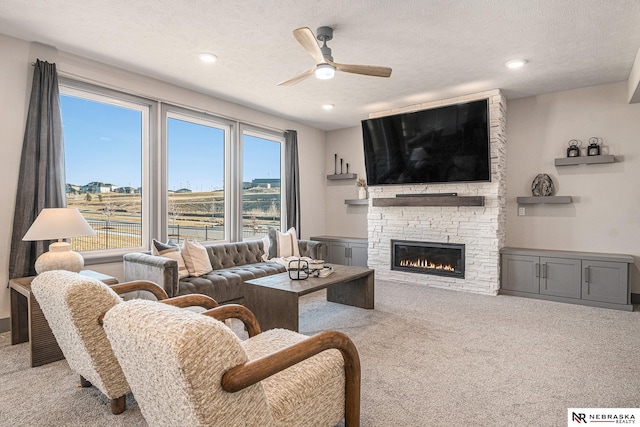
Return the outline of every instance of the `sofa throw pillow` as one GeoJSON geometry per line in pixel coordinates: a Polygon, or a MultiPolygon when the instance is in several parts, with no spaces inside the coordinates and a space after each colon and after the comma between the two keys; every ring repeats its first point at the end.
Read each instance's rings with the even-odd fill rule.
{"type": "Polygon", "coordinates": [[[176,260],[178,264],[178,278],[181,279],[189,277],[189,272],[187,268],[180,250],[180,246],[172,240],[170,240],[166,243],[161,242],[153,238],[152,245],[152,255],[154,255],[176,260]]]}
{"type": "Polygon", "coordinates": [[[181,250],[180,245],[172,239],[169,239],[166,243],[153,239],[152,242],[152,255],[159,256],[161,252],[167,250],[176,249],[181,250]]]}
{"type": "Polygon", "coordinates": [[[268,235],[270,243],[269,250],[269,258],[280,258],[293,256],[300,257],[299,249],[296,230],[292,227],[284,233],[280,232],[275,229],[270,227],[268,231],[268,235]]]}
{"type": "Polygon", "coordinates": [[[195,277],[201,276],[210,272],[213,270],[206,248],[196,241],[185,240],[182,250],[183,257],[190,276],[195,277]]]}
{"type": "Polygon", "coordinates": [[[269,251],[270,241],[268,236],[266,236],[262,238],[263,248],[263,253],[261,258],[264,262],[268,261],[269,257],[269,251]]]}

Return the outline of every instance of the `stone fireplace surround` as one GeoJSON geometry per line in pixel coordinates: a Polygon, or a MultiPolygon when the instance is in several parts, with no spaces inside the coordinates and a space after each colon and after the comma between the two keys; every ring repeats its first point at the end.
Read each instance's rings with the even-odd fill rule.
{"type": "Polygon", "coordinates": [[[380,207],[370,203],[367,216],[368,228],[368,267],[376,269],[376,279],[410,282],[436,287],[493,295],[498,294],[500,273],[499,250],[504,246],[506,221],[506,102],[499,89],[372,114],[370,118],[415,111],[486,98],[489,102],[491,158],[491,182],[417,185],[398,185],[369,187],[370,198],[392,198],[399,194],[432,193],[456,193],[460,196],[484,196],[484,206],[428,206],[424,207],[404,206],[380,207]],[[391,239],[465,244],[465,275],[463,279],[451,277],[418,274],[391,269],[391,239]]]}

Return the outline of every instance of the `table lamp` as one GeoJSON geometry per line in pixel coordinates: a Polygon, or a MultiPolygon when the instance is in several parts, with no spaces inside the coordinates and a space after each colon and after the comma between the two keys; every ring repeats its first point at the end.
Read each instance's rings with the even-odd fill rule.
{"type": "Polygon", "coordinates": [[[67,238],[96,235],[96,233],[87,222],[77,208],[45,208],[39,214],[23,238],[22,241],[59,240],[49,245],[49,251],[39,256],[35,263],[35,269],[38,274],[49,270],[65,270],[79,272],[84,267],[84,260],[80,254],[71,250],[71,244],[61,239],[67,238]]]}

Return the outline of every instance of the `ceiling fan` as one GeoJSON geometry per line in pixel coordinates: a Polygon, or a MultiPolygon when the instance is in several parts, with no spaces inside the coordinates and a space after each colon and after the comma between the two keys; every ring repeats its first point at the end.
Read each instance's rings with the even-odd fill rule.
{"type": "Polygon", "coordinates": [[[296,39],[309,54],[314,58],[316,65],[310,69],[288,80],[278,83],[278,86],[282,85],[286,86],[295,84],[305,79],[313,74],[319,79],[329,79],[333,78],[336,70],[349,73],[380,77],[390,77],[392,69],[388,67],[361,65],[340,64],[333,61],[331,50],[325,43],[333,38],[333,28],[326,26],[322,26],[317,29],[317,36],[307,27],[302,27],[294,30],[293,34],[296,39]],[[316,38],[323,43],[321,48],[316,41],[316,38]]]}

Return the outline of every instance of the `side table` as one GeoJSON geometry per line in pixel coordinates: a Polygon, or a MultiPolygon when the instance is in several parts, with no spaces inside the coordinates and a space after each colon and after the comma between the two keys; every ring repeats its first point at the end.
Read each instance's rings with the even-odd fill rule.
{"type": "MultiPolygon", "coordinates": [[[[31,283],[35,276],[11,279],[9,283],[10,288],[11,334],[11,345],[17,344],[29,341],[31,352],[31,366],[34,367],[43,365],[63,359],[64,357],[37,301],[31,290],[31,283]]],[[[108,285],[118,284],[117,278],[89,270],[83,270],[79,274],[99,280],[108,285]]]]}

